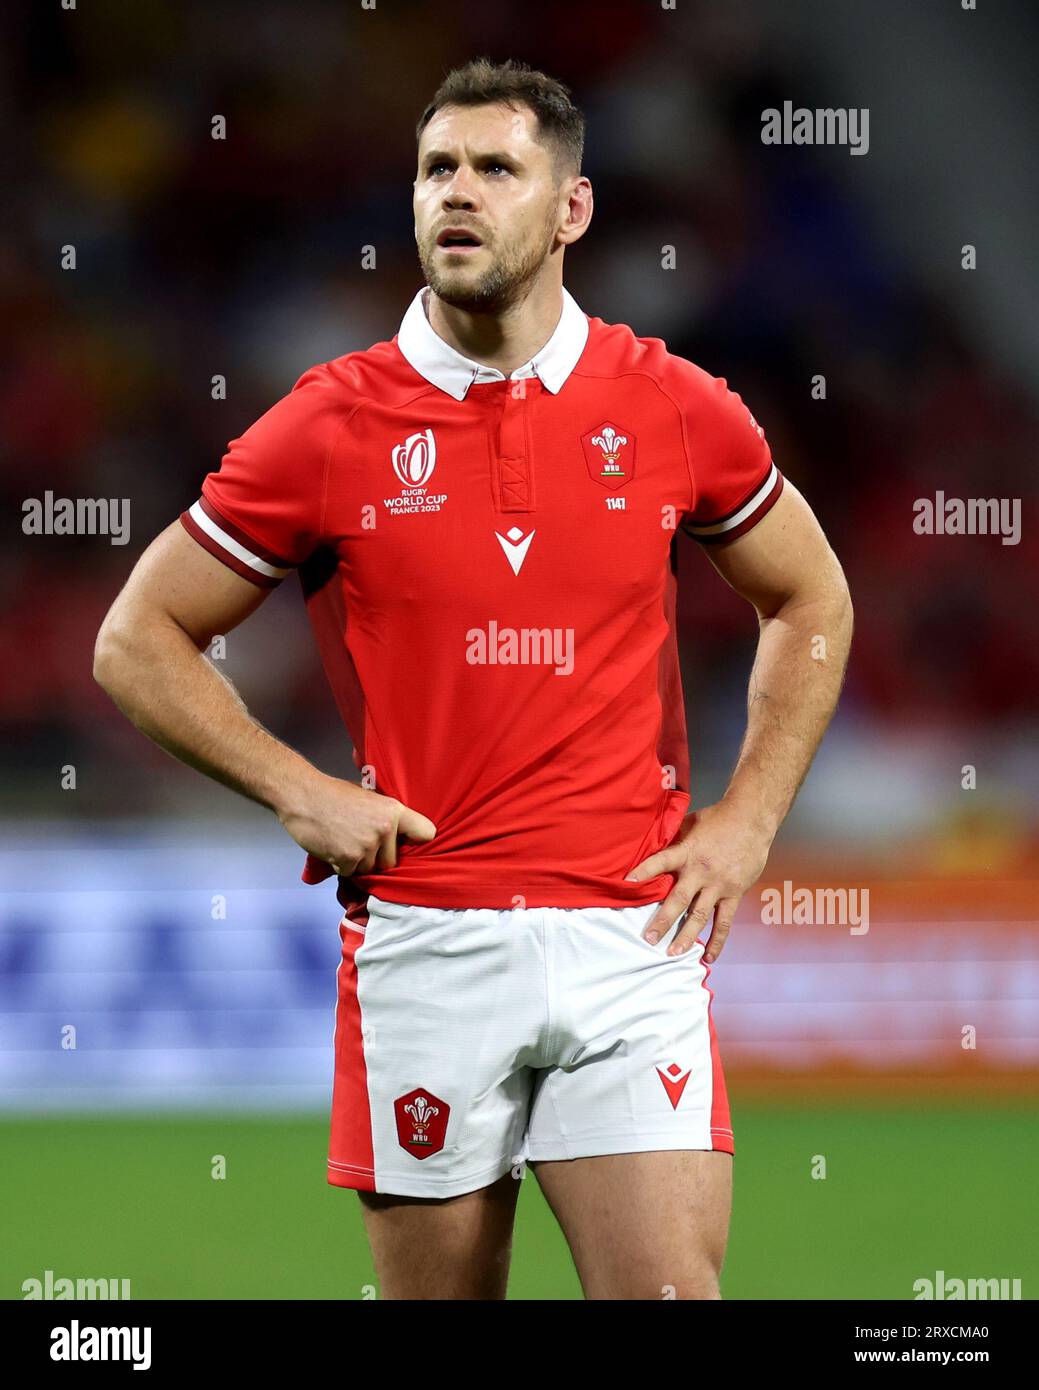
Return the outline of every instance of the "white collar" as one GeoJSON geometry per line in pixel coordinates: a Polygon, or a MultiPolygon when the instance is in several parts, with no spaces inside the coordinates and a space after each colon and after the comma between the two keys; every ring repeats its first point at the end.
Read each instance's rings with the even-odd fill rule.
{"type": "MultiPolygon", "coordinates": [[[[506,380],[502,371],[468,359],[438,335],[429,323],[426,312],[428,287],[423,287],[415,296],[403,318],[397,336],[397,346],[410,365],[424,378],[459,401],[464,399],[472,383],[506,380]]],[[[511,372],[511,379],[537,377],[548,390],[555,394],[559,392],[576,365],[584,349],[589,331],[588,319],[564,286],[562,311],[554,332],[542,348],[527,363],[511,372]]]]}

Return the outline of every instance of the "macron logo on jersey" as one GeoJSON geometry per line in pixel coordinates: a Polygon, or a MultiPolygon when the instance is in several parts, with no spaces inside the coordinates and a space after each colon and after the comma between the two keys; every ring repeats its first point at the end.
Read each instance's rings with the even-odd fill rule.
{"type": "Polygon", "coordinates": [[[514,573],[518,575],[525,559],[535,532],[533,529],[525,535],[517,526],[512,526],[504,536],[500,533],[494,532],[514,573]]]}

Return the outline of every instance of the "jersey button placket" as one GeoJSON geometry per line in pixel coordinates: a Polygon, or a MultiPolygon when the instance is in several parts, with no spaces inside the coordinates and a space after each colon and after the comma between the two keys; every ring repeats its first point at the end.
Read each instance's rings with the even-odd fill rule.
{"type": "Polygon", "coordinates": [[[521,378],[505,382],[504,406],[499,427],[498,450],[498,505],[501,512],[532,511],[534,507],[534,484],[530,444],[529,411],[542,384],[535,378],[521,378]]]}

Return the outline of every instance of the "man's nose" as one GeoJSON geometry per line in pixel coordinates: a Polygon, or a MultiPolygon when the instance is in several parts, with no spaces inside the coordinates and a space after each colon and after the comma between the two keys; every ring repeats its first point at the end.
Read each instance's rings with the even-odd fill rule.
{"type": "Polygon", "coordinates": [[[477,199],[471,176],[468,172],[458,169],[455,173],[448,187],[444,192],[444,206],[452,209],[465,208],[472,208],[476,203],[477,199]]]}

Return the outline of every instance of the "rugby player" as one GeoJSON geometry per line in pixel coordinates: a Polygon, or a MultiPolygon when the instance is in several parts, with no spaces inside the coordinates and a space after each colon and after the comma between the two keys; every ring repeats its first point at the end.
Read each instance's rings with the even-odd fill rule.
{"type": "Polygon", "coordinates": [[[328,1182],[358,1192],[384,1298],[504,1298],[516,1195],[529,1163],[567,1238],[587,1298],[717,1298],[730,1214],[734,1138],[707,983],[742,896],[757,879],[837,702],[850,640],[851,608],[843,573],[810,508],[773,459],[762,428],[728,384],[625,326],[587,315],[564,287],[564,256],[590,229],[593,188],[582,170],[584,120],[563,84],[523,65],[479,59],[449,74],[419,120],[413,221],[424,281],[391,339],[312,368],[231,446],[196,502],[145,551],[97,636],[96,677],[137,727],[183,761],[270,808],[304,852],[307,882],[337,875],[342,917],[328,1182]],[[723,799],[694,811],[674,620],[679,529],[702,544],[720,577],[752,606],[760,625],[741,752],[723,799]],[[203,654],[213,637],[238,627],[293,568],[353,752],[360,782],[331,778],[265,730],[203,654]]]}

